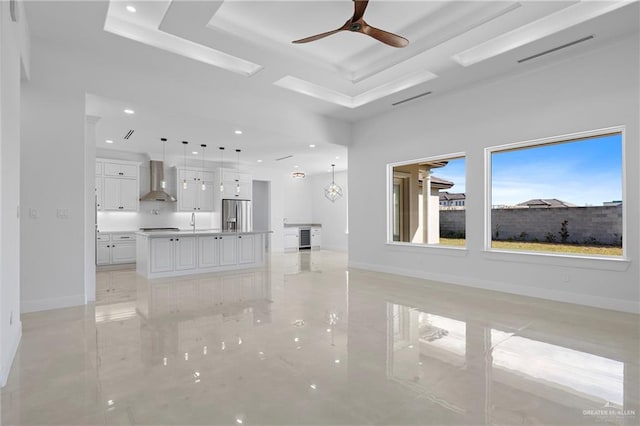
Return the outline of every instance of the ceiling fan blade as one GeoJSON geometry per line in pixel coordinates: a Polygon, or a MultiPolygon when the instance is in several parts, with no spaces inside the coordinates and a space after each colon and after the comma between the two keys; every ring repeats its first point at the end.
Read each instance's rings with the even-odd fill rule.
{"type": "Polygon", "coordinates": [[[368,4],[368,0],[353,0],[354,4],[354,14],[352,18],[351,17],[351,22],[355,22],[362,18],[364,14],[368,4]]]}
{"type": "Polygon", "coordinates": [[[409,44],[409,40],[401,36],[376,28],[369,25],[363,21],[363,25],[359,31],[376,39],[381,42],[393,47],[401,48],[406,46],[409,44]]]}
{"type": "Polygon", "coordinates": [[[297,40],[293,41],[292,42],[292,43],[297,44],[306,43],[321,39],[325,37],[329,36],[341,31],[342,31],[346,29],[343,25],[343,27],[330,31],[312,36],[297,40]]]}

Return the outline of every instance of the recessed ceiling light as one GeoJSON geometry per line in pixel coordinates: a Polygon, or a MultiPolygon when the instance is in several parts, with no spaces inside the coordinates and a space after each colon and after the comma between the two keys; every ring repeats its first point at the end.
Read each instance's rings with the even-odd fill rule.
{"type": "Polygon", "coordinates": [[[113,140],[111,140],[107,139],[106,141],[105,139],[105,143],[112,144],[113,142],[113,140]]]}
{"type": "Polygon", "coordinates": [[[299,166],[298,165],[294,165],[294,168],[299,168],[299,166]]]}
{"type": "Polygon", "coordinates": [[[134,6],[128,5],[127,7],[126,5],[126,10],[131,13],[135,13],[136,12],[136,8],[134,6]]]}
{"type": "Polygon", "coordinates": [[[124,113],[131,115],[135,113],[135,111],[131,109],[124,109],[124,113]]]}
{"type": "Polygon", "coordinates": [[[192,151],[193,156],[194,155],[197,155],[199,153],[196,151],[192,151]]]}
{"type": "Polygon", "coordinates": [[[341,156],[336,156],[335,158],[336,160],[341,158],[339,157],[341,156]]]}
{"type": "Polygon", "coordinates": [[[260,159],[256,161],[259,163],[262,163],[264,161],[260,159]]]}
{"type": "Polygon", "coordinates": [[[310,148],[314,148],[317,146],[314,144],[310,144],[309,146],[310,148]]]}
{"type": "Polygon", "coordinates": [[[233,132],[237,135],[239,135],[243,133],[242,130],[236,130],[233,132]]]}

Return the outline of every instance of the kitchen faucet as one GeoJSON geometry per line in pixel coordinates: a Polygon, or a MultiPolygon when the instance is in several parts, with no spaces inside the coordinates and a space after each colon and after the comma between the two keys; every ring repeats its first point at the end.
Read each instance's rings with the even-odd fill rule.
{"type": "Polygon", "coordinates": [[[192,226],[193,230],[194,233],[195,231],[196,224],[195,221],[195,212],[192,212],[190,226],[192,226]]]}

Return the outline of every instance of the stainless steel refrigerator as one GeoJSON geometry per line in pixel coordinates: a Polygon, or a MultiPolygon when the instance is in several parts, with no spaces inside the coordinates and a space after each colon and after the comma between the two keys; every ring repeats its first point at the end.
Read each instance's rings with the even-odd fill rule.
{"type": "Polygon", "coordinates": [[[222,202],[222,229],[225,231],[236,231],[243,232],[252,231],[252,218],[251,201],[245,200],[223,199],[222,202]]]}

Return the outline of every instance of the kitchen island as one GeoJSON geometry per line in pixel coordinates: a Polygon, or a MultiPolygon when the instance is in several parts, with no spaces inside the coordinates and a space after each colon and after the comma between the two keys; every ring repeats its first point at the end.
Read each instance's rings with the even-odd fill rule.
{"type": "Polygon", "coordinates": [[[136,232],[136,272],[146,278],[157,278],[260,267],[264,265],[265,255],[265,245],[264,238],[272,231],[228,232],[222,232],[218,230],[191,230],[187,231],[160,231],[136,232]]]}

